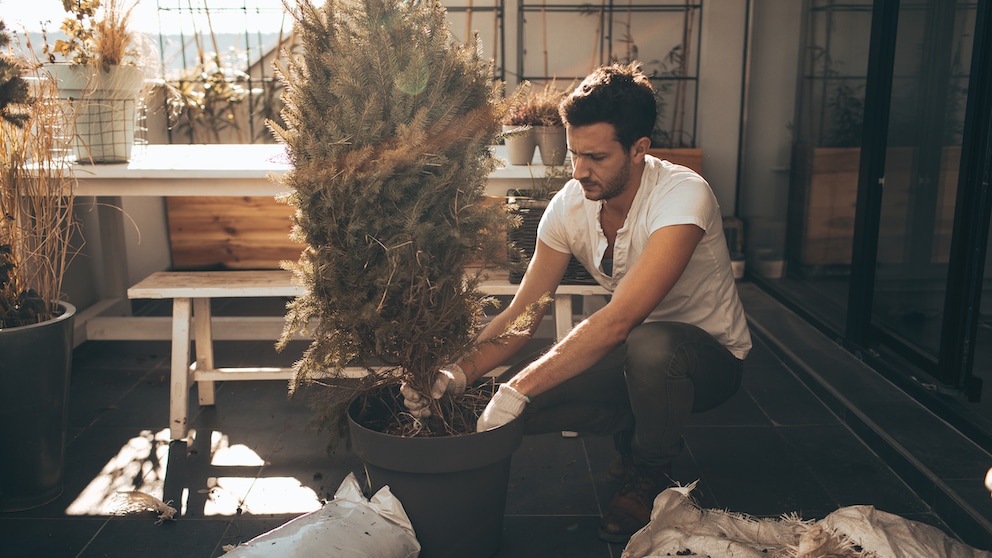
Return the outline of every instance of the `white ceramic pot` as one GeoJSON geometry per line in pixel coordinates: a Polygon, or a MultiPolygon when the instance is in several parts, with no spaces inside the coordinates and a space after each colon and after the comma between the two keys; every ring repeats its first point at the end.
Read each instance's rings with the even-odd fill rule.
{"type": "MultiPolygon", "coordinates": [[[[526,131],[504,139],[507,148],[509,164],[513,165],[525,165],[529,164],[533,161],[536,144],[536,138],[532,128],[526,131]]],[[[513,126],[503,125],[503,132],[506,133],[519,127],[513,126]]]]}
{"type": "Polygon", "coordinates": [[[57,80],[60,99],[68,102],[75,129],[74,151],[77,161],[96,163],[120,163],[129,161],[134,140],[135,122],[140,93],[144,84],[144,71],[137,66],[111,66],[107,71],[95,66],[60,64],[48,64],[45,69],[57,80]]]}
{"type": "Polygon", "coordinates": [[[560,126],[536,126],[533,129],[542,162],[545,166],[559,166],[564,164],[567,150],[565,128],[560,126]]]}

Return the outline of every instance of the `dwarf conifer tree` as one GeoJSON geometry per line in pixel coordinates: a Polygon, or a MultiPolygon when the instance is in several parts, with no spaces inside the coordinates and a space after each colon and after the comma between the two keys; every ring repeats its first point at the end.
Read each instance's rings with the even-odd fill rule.
{"type": "MultiPolygon", "coordinates": [[[[298,331],[307,331],[315,338],[296,367],[295,386],[356,363],[371,370],[364,384],[405,381],[426,394],[437,369],[467,350],[475,336],[484,301],[468,265],[506,262],[505,230],[509,217],[498,205],[484,204],[485,179],[497,165],[490,148],[497,136],[506,107],[488,62],[482,60],[475,46],[453,44],[443,7],[437,2],[398,0],[329,0],[320,8],[308,0],[297,0],[293,12],[300,51],[278,72],[285,85],[283,127],[269,123],[277,138],[286,145],[292,168],[282,179],[291,191],[287,200],[295,209],[293,236],[308,246],[292,267],[306,292],[289,304],[281,347],[298,331]],[[372,372],[373,365],[386,365],[391,370],[372,372]]],[[[440,434],[449,429],[474,431],[474,424],[452,424],[451,400],[436,406],[430,423],[414,425],[421,434],[440,434]]],[[[353,395],[332,379],[329,393],[339,404],[353,395]]],[[[341,421],[341,407],[325,411],[330,422],[341,421]]]]}

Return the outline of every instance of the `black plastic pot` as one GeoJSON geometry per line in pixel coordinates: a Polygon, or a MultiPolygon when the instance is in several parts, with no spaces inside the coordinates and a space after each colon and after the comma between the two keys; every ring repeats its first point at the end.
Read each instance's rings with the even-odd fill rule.
{"type": "Polygon", "coordinates": [[[72,304],[62,303],[64,311],[58,318],[28,326],[0,329],[0,449],[0,511],[5,512],[35,508],[55,500],[62,494],[67,420],[68,391],[71,367],[73,342],[73,323],[76,310],[72,304]]]}
{"type": "MultiPolygon", "coordinates": [[[[360,406],[356,402],[349,407],[349,426],[353,452],[365,462],[373,493],[386,484],[402,504],[410,519],[422,548],[420,558],[488,558],[497,552],[501,540],[511,457],[522,441],[522,423],[518,420],[491,431],[448,437],[401,437],[381,433],[362,426],[357,416],[360,406]]],[[[366,414],[386,410],[386,403],[382,403],[382,409],[365,409],[366,414]]]]}

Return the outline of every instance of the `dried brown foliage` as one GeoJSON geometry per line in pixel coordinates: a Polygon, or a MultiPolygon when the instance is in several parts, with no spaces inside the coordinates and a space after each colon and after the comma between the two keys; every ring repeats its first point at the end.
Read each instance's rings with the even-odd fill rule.
{"type": "Polygon", "coordinates": [[[38,323],[58,315],[63,279],[73,253],[71,242],[76,226],[73,217],[73,197],[74,177],[70,164],[65,156],[71,145],[72,125],[61,104],[55,101],[55,85],[47,74],[38,72],[34,94],[27,102],[15,103],[12,109],[24,118],[19,122],[0,119],[0,328],[38,323]]]}

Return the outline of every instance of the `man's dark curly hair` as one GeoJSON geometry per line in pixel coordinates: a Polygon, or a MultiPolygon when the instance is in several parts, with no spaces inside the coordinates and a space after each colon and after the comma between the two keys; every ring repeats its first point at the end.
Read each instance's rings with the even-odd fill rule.
{"type": "Polygon", "coordinates": [[[649,79],[640,69],[640,63],[634,62],[629,64],[616,63],[599,67],[582,81],[559,105],[559,112],[566,126],[582,126],[600,123],[608,123],[614,126],[618,142],[627,150],[640,138],[652,136],[657,113],[654,91],[649,79]]]}

